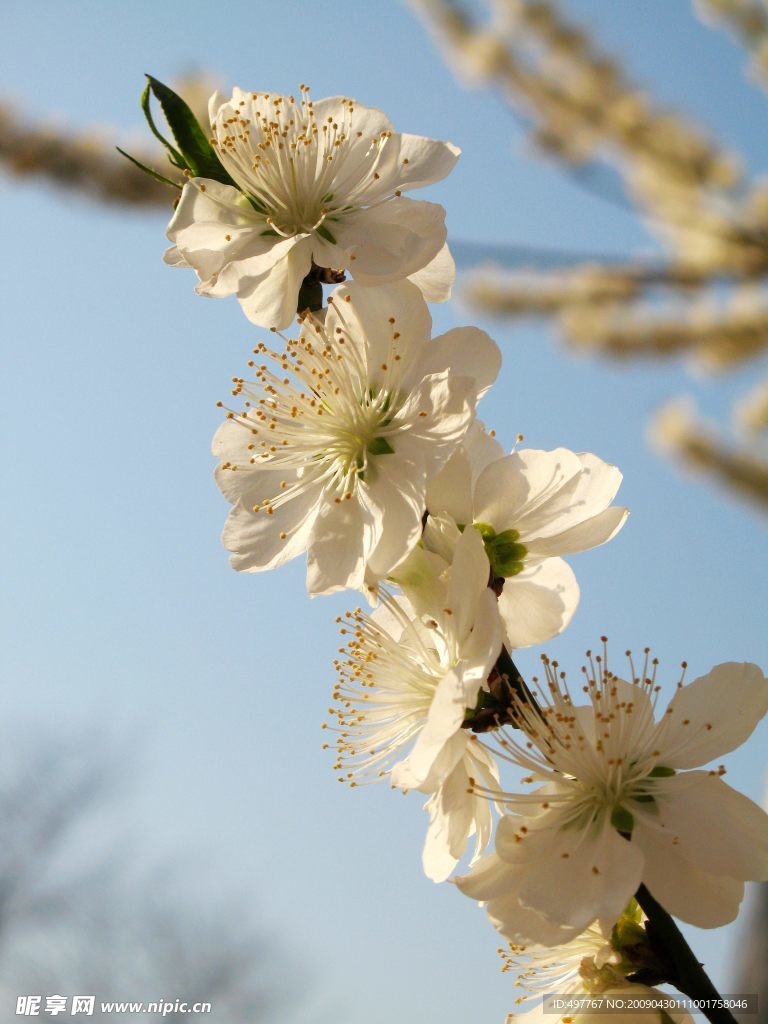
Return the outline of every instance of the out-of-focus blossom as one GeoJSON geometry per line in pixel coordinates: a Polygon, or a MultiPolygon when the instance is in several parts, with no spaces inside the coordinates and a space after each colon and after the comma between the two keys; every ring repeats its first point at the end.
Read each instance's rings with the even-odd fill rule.
{"type": "Polygon", "coordinates": [[[768,459],[763,451],[753,446],[738,447],[722,439],[717,428],[699,417],[692,402],[680,398],[671,402],[658,411],[651,423],[650,430],[651,443],[662,453],[678,461],[688,470],[709,475],[727,487],[728,491],[744,496],[764,510],[768,509],[768,459]]]}
{"type": "Polygon", "coordinates": [[[762,380],[745,396],[736,404],[735,413],[735,420],[738,426],[744,431],[751,434],[760,434],[768,429],[768,377],[762,380]]]}

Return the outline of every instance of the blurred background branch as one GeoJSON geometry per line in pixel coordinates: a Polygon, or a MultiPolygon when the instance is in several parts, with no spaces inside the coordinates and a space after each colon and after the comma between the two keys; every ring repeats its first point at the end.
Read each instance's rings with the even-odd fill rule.
{"type": "MultiPolygon", "coordinates": [[[[666,360],[686,356],[696,369],[713,374],[759,359],[768,347],[768,184],[748,177],[738,158],[686,116],[662,107],[649,92],[630,81],[618,61],[564,13],[568,5],[544,0],[492,0],[472,5],[446,0],[413,0],[413,4],[441,43],[451,66],[471,83],[492,88],[528,127],[536,148],[581,182],[615,202],[605,183],[618,179],[621,199],[656,234],[666,254],[659,264],[629,257],[625,261],[574,260],[562,267],[528,261],[533,268],[483,267],[472,273],[464,294],[476,308],[508,320],[529,317],[547,318],[571,348],[615,360],[666,360]]],[[[768,450],[765,444],[765,415],[743,431],[744,416],[732,416],[739,437],[734,446],[690,416],[664,414],[657,419],[654,434],[680,463],[705,473],[732,493],[750,498],[755,508],[768,509],[768,450]]],[[[750,51],[754,67],[763,75],[768,57],[768,13],[762,3],[733,0],[703,0],[696,8],[710,22],[727,26],[750,51]]]]}
{"type": "MultiPolygon", "coordinates": [[[[62,126],[31,123],[16,104],[7,99],[0,102],[0,163],[13,175],[19,177],[38,177],[55,185],[82,193],[93,200],[130,206],[157,206],[169,211],[175,195],[174,191],[142,172],[116,150],[116,142],[144,164],[160,170],[165,177],[184,183],[178,171],[168,164],[165,152],[159,144],[149,148],[143,141],[134,144],[117,139],[108,131],[73,132],[62,126]]],[[[174,85],[190,106],[201,123],[207,124],[207,101],[220,83],[208,73],[191,73],[177,78],[174,85]]]]}

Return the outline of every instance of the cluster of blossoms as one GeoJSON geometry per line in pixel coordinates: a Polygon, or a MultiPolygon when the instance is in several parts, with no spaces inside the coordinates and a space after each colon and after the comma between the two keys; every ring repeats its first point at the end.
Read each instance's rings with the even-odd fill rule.
{"type": "Polygon", "coordinates": [[[300,99],[240,91],[210,100],[211,150],[198,155],[218,177],[190,174],[169,227],[168,263],[194,268],[205,296],[236,294],[249,320],[274,334],[254,346],[247,376],[232,378],[239,409],[231,409],[213,439],[217,483],[232,507],[222,536],[236,570],[259,573],[306,553],[309,594],[356,590],[366,603],[338,619],[342,636],[330,730],[340,780],[354,786],[379,779],[428,797],[424,871],[435,882],[450,878],[474,837],[470,871],[455,881],[459,891],[485,904],[493,925],[532,963],[553,965],[582,992],[642,987],[642,979],[670,980],[642,923],[643,895],[685,921],[712,928],[737,914],[746,879],[768,878],[768,816],[722,781],[723,768],[696,770],[745,741],[768,707],[768,682],[756,665],[725,664],[678,691],[659,717],[655,662],[629,663],[623,679],[608,668],[607,651],[589,659],[578,693],[545,657],[543,680],[522,681],[512,659],[514,649],[540,644],[566,628],[580,600],[576,577],[563,557],[602,545],[617,535],[629,513],[613,503],[622,474],[593,454],[503,447],[476,417],[478,402],[498,376],[501,354],[487,333],[470,326],[433,337],[427,301],[448,298],[453,278],[442,208],[400,194],[445,177],[459,154],[451,144],[395,132],[384,115],[345,98],[312,102],[303,85],[300,99]],[[509,765],[523,773],[514,790],[502,786],[500,767],[509,765]],[[323,284],[337,284],[323,305],[323,284]],[[283,334],[298,313],[295,334],[283,334]]]}

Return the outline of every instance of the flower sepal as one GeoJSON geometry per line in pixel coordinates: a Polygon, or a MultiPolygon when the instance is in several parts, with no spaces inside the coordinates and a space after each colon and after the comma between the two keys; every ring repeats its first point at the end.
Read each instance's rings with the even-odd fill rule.
{"type": "Polygon", "coordinates": [[[518,543],[520,535],[516,529],[506,529],[498,534],[492,526],[485,523],[475,523],[474,526],[482,535],[494,578],[502,580],[520,573],[524,567],[524,560],[528,550],[525,545],[518,543]]]}
{"type": "Polygon", "coordinates": [[[665,951],[653,942],[646,929],[647,923],[637,902],[633,899],[612,929],[610,941],[612,947],[621,958],[615,966],[628,981],[650,987],[673,982],[676,972],[665,951]]]}

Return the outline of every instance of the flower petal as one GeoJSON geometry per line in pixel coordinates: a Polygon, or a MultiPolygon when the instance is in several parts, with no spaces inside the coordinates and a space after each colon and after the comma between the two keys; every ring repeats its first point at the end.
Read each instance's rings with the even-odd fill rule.
{"type": "Polygon", "coordinates": [[[499,611],[502,618],[508,644],[513,648],[525,647],[542,642],[558,634],[568,625],[578,605],[580,592],[575,576],[567,563],[558,558],[549,558],[539,564],[525,568],[517,575],[506,580],[504,589],[499,599],[499,611]]]}
{"type": "Polygon", "coordinates": [[[473,493],[474,483],[481,472],[492,462],[504,456],[504,451],[501,445],[486,433],[483,424],[478,420],[473,420],[460,446],[437,475],[429,480],[427,486],[427,507],[432,515],[438,516],[446,512],[456,523],[465,525],[473,521],[473,493]]]}
{"type": "Polygon", "coordinates": [[[438,555],[448,563],[452,563],[458,542],[462,535],[460,530],[456,523],[450,516],[444,514],[439,516],[428,516],[425,526],[422,539],[425,547],[428,551],[438,555]]]}
{"type": "Polygon", "coordinates": [[[528,543],[529,553],[535,557],[569,554],[587,550],[602,545],[614,537],[624,525],[629,515],[628,509],[618,506],[612,506],[595,516],[566,530],[545,539],[536,539],[528,543]]]}
{"type": "Polygon", "coordinates": [[[456,269],[454,260],[446,243],[431,261],[423,268],[408,276],[408,280],[419,288],[426,302],[444,302],[450,298],[456,275],[456,269]]]}
{"type": "MultiPolygon", "coordinates": [[[[590,453],[570,454],[569,464],[575,456],[579,464],[577,472],[554,493],[548,493],[546,500],[528,508],[516,526],[524,536],[530,539],[552,537],[602,512],[609,505],[619,486],[622,476],[617,468],[604,462],[590,453]]],[[[561,448],[559,452],[541,453],[535,462],[543,462],[542,455],[547,454],[550,462],[556,453],[562,460],[565,450],[561,448]]],[[[526,456],[528,452],[524,451],[520,455],[526,456]]],[[[530,465],[529,472],[534,468],[530,465]]]]}
{"type": "Polygon", "coordinates": [[[478,602],[488,587],[490,568],[482,537],[477,530],[469,529],[463,532],[457,542],[452,564],[447,596],[448,606],[450,610],[452,631],[461,644],[466,640],[478,615],[478,602]]]}
{"type": "Polygon", "coordinates": [[[436,204],[397,197],[387,202],[360,210],[334,225],[334,233],[340,245],[353,251],[354,259],[350,268],[355,280],[364,285],[380,284],[402,279],[427,266],[439,253],[446,241],[445,214],[444,208],[436,204]]]}
{"type": "Polygon", "coordinates": [[[455,165],[461,152],[459,148],[449,142],[445,142],[407,133],[400,135],[400,176],[399,187],[405,189],[419,188],[440,181],[448,175],[455,165]]]}
{"type": "Polygon", "coordinates": [[[644,858],[643,881],[653,896],[670,914],[698,927],[713,928],[726,924],[736,918],[744,891],[744,883],[728,876],[717,876],[706,872],[681,855],[671,836],[664,835],[657,828],[649,827],[641,820],[636,820],[631,845],[641,848],[644,858]]]}
{"type": "Polygon", "coordinates": [[[168,266],[177,267],[188,267],[190,266],[180,252],[177,246],[173,245],[166,250],[163,255],[163,260],[168,266]]]}
{"type": "Polygon", "coordinates": [[[668,712],[660,726],[659,743],[663,744],[664,765],[674,768],[689,768],[703,765],[744,743],[768,710],[768,681],[758,666],[753,664],[729,662],[715,666],[708,674],[677,690],[669,706],[668,712]]]}
{"type": "Polygon", "coordinates": [[[441,679],[436,688],[425,723],[410,754],[392,769],[391,778],[393,785],[405,789],[420,789],[425,792],[433,792],[453,769],[464,751],[468,737],[467,731],[460,731],[466,708],[464,697],[464,684],[458,671],[452,670],[441,679]]]}
{"type": "MultiPolygon", "coordinates": [[[[185,184],[178,204],[166,232],[168,238],[174,243],[178,256],[174,254],[172,265],[191,266],[199,276],[204,295],[216,284],[217,276],[229,262],[266,253],[272,248],[276,239],[260,234],[266,227],[264,218],[259,216],[239,190],[211,179],[193,178],[185,184]]],[[[166,255],[166,263],[172,263],[168,253],[173,253],[172,248],[166,255]]]]}
{"type": "Polygon", "coordinates": [[[409,604],[417,615],[431,614],[432,609],[445,607],[447,600],[447,590],[445,572],[448,566],[448,562],[436,554],[418,545],[411,551],[406,559],[391,572],[390,578],[402,589],[409,604]]]}
{"type": "MultiPolygon", "coordinates": [[[[259,469],[249,467],[241,470],[227,469],[220,465],[216,467],[214,475],[218,486],[226,499],[233,504],[240,502],[246,509],[253,511],[254,506],[273,502],[278,496],[291,490],[298,481],[296,471],[259,469]]],[[[302,480],[300,486],[301,490],[306,489],[307,481],[302,480]]]]}
{"type": "Polygon", "coordinates": [[[380,368],[391,360],[394,352],[393,343],[399,341],[398,347],[406,352],[405,360],[418,364],[422,348],[427,346],[431,337],[432,321],[429,311],[416,286],[405,280],[372,289],[353,282],[348,282],[334,289],[326,317],[326,333],[329,338],[337,336],[354,338],[358,349],[364,354],[369,379],[373,384],[385,379],[380,368]],[[399,333],[399,340],[394,338],[395,333],[399,333]]]}
{"type": "Polygon", "coordinates": [[[472,632],[464,647],[462,662],[466,704],[471,707],[476,704],[480,687],[484,686],[491,671],[499,656],[502,645],[502,628],[495,595],[487,586],[476,603],[472,632]]]}
{"type": "Polygon", "coordinates": [[[768,815],[755,803],[723,782],[717,775],[699,771],[694,771],[658,781],[660,793],[656,800],[657,813],[646,815],[646,824],[655,824],[660,833],[669,837],[668,842],[677,847],[679,854],[707,873],[730,876],[737,879],[758,881],[768,879],[768,815]]]}
{"type": "Polygon", "coordinates": [[[422,856],[422,862],[427,877],[436,882],[444,881],[454,869],[465,851],[468,840],[475,833],[478,837],[474,857],[478,856],[487,846],[490,839],[492,824],[490,801],[469,792],[471,770],[474,776],[480,773],[485,783],[492,785],[498,781],[493,765],[470,756],[470,749],[478,744],[469,744],[465,755],[456,765],[439,788],[425,805],[430,817],[427,834],[422,856]]]}
{"type": "Polygon", "coordinates": [[[454,376],[448,370],[425,377],[408,395],[397,414],[397,421],[410,424],[410,429],[399,437],[398,451],[407,456],[415,457],[418,450],[428,473],[435,473],[441,468],[464,437],[472,421],[475,403],[475,382],[470,378],[454,376]]]}
{"type": "Polygon", "coordinates": [[[213,455],[221,461],[236,464],[240,467],[249,467],[253,449],[249,449],[248,445],[252,444],[254,439],[253,431],[257,429],[255,416],[252,412],[240,416],[227,418],[219,425],[212,440],[211,449],[213,455]]]}
{"type": "Polygon", "coordinates": [[[478,398],[482,396],[496,380],[501,364],[501,354],[499,348],[486,332],[474,327],[463,327],[453,329],[434,339],[424,354],[424,358],[420,368],[423,375],[442,371],[447,365],[453,374],[471,378],[477,383],[478,398]]]}
{"type": "Polygon", "coordinates": [[[297,300],[302,282],[311,268],[312,240],[310,236],[295,236],[275,246],[273,251],[281,253],[280,259],[262,271],[263,258],[246,260],[234,267],[232,272],[238,274],[237,296],[244,313],[251,322],[262,327],[281,329],[288,327],[297,314],[297,300]]]}
{"type": "Polygon", "coordinates": [[[256,572],[277,567],[302,553],[306,548],[310,536],[313,516],[319,500],[319,489],[307,489],[288,501],[276,506],[271,516],[265,511],[254,513],[251,506],[240,502],[231,510],[226,521],[222,535],[222,543],[231,552],[230,563],[237,571],[256,572]]]}
{"type": "Polygon", "coordinates": [[[416,545],[421,535],[421,521],[425,506],[425,476],[422,468],[394,454],[376,457],[370,481],[359,485],[367,495],[367,501],[373,515],[381,520],[380,536],[367,562],[369,577],[381,579],[403,560],[416,545]]]}
{"type": "Polygon", "coordinates": [[[428,481],[426,493],[427,508],[432,515],[448,514],[456,523],[464,525],[472,522],[472,473],[469,454],[463,445],[454,452],[440,471],[428,481]]]}
{"type": "Polygon", "coordinates": [[[521,904],[516,892],[520,876],[519,869],[504,862],[493,852],[480,860],[467,875],[455,879],[455,883],[462,893],[473,899],[486,903],[489,917],[492,923],[509,941],[525,943],[532,941],[546,945],[560,945],[575,937],[579,930],[561,925],[550,920],[538,912],[521,904]]]}
{"type": "Polygon", "coordinates": [[[581,469],[581,463],[577,455],[565,449],[546,451],[524,449],[491,463],[478,478],[475,490],[475,520],[491,524],[498,533],[510,528],[519,529],[527,519],[537,527],[545,517],[547,508],[570,483],[567,493],[572,492],[581,469]]]}
{"type": "Polygon", "coordinates": [[[307,568],[307,587],[310,595],[329,594],[346,588],[359,589],[364,583],[366,562],[380,534],[380,524],[376,522],[368,509],[356,498],[338,501],[331,495],[324,494],[313,523],[308,547],[307,568]]]}
{"type": "Polygon", "coordinates": [[[628,843],[606,822],[602,828],[591,827],[586,831],[575,828],[550,830],[539,826],[528,833],[521,845],[529,844],[536,849],[536,855],[526,860],[525,871],[521,873],[518,894],[522,904],[542,914],[554,923],[583,930],[598,917],[617,919],[636,890],[641,880],[643,857],[639,849],[628,843]]]}
{"type": "Polygon", "coordinates": [[[501,897],[513,891],[518,875],[517,869],[500,858],[495,851],[484,857],[466,874],[456,879],[455,883],[461,892],[471,898],[481,902],[501,897]]]}
{"type": "MultiPolygon", "coordinates": [[[[330,190],[337,196],[347,195],[361,205],[392,193],[398,186],[400,175],[398,155],[397,134],[393,132],[391,121],[383,111],[352,101],[354,107],[350,129],[344,142],[342,159],[337,162],[337,168],[330,190]],[[370,160],[371,152],[376,154],[375,164],[370,160]],[[378,178],[372,176],[373,165],[378,178]],[[387,135],[386,142],[380,141],[387,135]]],[[[319,125],[335,123],[342,125],[346,124],[350,100],[344,97],[329,97],[314,102],[315,121],[319,125]]]]}

